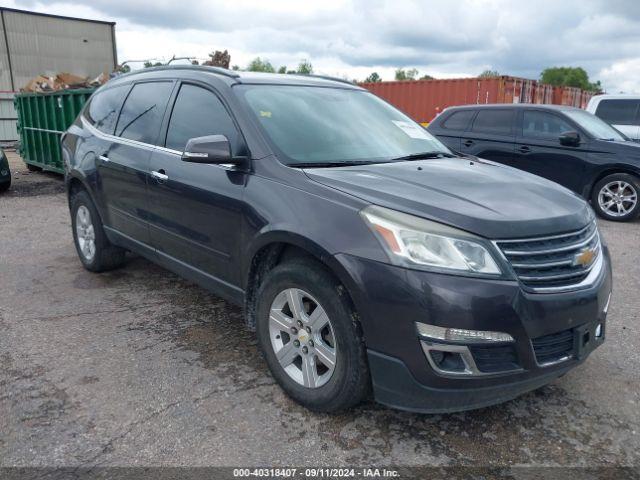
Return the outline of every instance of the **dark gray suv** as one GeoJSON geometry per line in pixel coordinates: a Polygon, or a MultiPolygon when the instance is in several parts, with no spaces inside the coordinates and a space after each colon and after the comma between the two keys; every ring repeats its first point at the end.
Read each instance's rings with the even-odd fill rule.
{"type": "Polygon", "coordinates": [[[416,123],[366,90],[339,80],[308,76],[243,73],[208,67],[155,68],[122,76],[99,88],[62,140],[74,240],[82,264],[95,273],[122,265],[129,249],[244,307],[248,326],[256,329],[260,348],[277,382],[295,400],[316,411],[334,411],[353,406],[372,394],[379,402],[402,409],[425,412],[457,411],[501,402],[545,384],[579,364],[604,340],[611,285],[609,253],[598,231],[592,209],[579,196],[547,180],[485,160],[458,157],[416,123]]]}

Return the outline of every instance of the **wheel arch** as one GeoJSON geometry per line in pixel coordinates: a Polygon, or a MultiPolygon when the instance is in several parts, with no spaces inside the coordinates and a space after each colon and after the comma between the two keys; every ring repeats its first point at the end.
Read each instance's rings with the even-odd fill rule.
{"type": "Polygon", "coordinates": [[[624,165],[615,165],[602,170],[597,174],[587,188],[584,195],[588,200],[592,199],[596,185],[604,178],[610,175],[615,174],[626,174],[631,175],[640,181],[640,169],[634,169],[633,167],[624,165]]]}
{"type": "Polygon", "coordinates": [[[264,234],[253,244],[246,258],[250,259],[243,273],[243,283],[245,291],[245,311],[247,324],[251,329],[255,329],[255,320],[256,295],[265,275],[278,264],[294,258],[306,257],[314,259],[324,266],[341,284],[345,289],[352,305],[357,312],[356,300],[354,296],[355,286],[349,274],[340,262],[336,260],[332,254],[316,242],[300,234],[284,231],[273,231],[264,234]]]}

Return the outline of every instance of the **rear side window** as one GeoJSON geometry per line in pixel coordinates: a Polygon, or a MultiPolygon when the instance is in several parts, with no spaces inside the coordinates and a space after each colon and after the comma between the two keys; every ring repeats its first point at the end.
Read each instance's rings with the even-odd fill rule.
{"type": "Polygon", "coordinates": [[[472,132],[487,133],[497,135],[510,135],[512,131],[512,127],[514,119],[515,110],[484,109],[479,111],[473,123],[472,132]]]}
{"type": "Polygon", "coordinates": [[[237,153],[239,136],[232,120],[224,106],[215,94],[208,90],[197,86],[185,84],[181,87],[174,106],[167,132],[166,147],[174,150],[183,151],[188,140],[192,138],[210,135],[220,134],[224,135],[229,139],[233,152],[237,153]]]}
{"type": "Polygon", "coordinates": [[[557,139],[562,133],[570,131],[575,131],[575,128],[558,116],[549,113],[538,111],[525,111],[523,114],[523,136],[527,137],[542,138],[552,138],[557,139]]]}
{"type": "Polygon", "coordinates": [[[638,118],[638,111],[640,107],[640,100],[612,99],[610,100],[602,100],[598,105],[596,111],[596,115],[605,121],[613,125],[636,125],[639,123],[638,118]]]}
{"type": "Polygon", "coordinates": [[[109,134],[113,133],[119,111],[125,96],[129,88],[129,85],[122,85],[103,90],[99,90],[92,98],[85,113],[85,117],[94,127],[103,132],[109,134]]]}
{"type": "Polygon", "coordinates": [[[132,89],[125,102],[118,120],[116,130],[116,135],[129,139],[151,144],[156,142],[167,103],[173,86],[171,82],[154,82],[137,84],[132,89]]]}
{"type": "Polygon", "coordinates": [[[442,124],[442,128],[453,130],[458,130],[462,131],[466,130],[475,112],[476,111],[470,110],[464,110],[460,111],[457,111],[450,115],[442,124]]]}

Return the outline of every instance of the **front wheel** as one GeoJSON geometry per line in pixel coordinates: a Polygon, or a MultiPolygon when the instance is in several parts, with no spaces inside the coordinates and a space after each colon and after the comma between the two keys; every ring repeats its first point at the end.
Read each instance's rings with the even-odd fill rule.
{"type": "Polygon", "coordinates": [[[286,393],[300,404],[314,411],[333,412],[352,407],[364,399],[368,394],[370,381],[364,344],[355,313],[345,290],[321,264],[309,259],[301,259],[278,265],[267,275],[259,289],[257,303],[257,331],[259,344],[273,376],[286,393]]]}
{"type": "Polygon", "coordinates": [[[640,191],[640,183],[639,179],[631,175],[622,173],[616,173],[608,176],[599,181],[594,188],[592,198],[592,203],[597,213],[603,218],[614,221],[623,222],[632,220],[637,217],[640,212],[640,205],[638,195],[640,191]]]}

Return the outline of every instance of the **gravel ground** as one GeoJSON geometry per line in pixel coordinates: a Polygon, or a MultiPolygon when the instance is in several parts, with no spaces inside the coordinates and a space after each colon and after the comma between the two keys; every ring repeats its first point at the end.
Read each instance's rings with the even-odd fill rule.
{"type": "Polygon", "coordinates": [[[143,259],[132,256],[124,268],[99,276],[83,270],[74,250],[62,179],[55,174],[29,173],[16,155],[9,153],[15,183],[0,201],[0,466],[265,466],[288,465],[331,466],[354,465],[450,466],[454,465],[508,467],[517,465],[556,466],[640,466],[640,263],[638,259],[640,224],[599,223],[613,253],[615,290],[610,309],[606,342],[585,363],[548,386],[502,405],[465,413],[430,416],[398,412],[370,403],[342,415],[313,414],[289,400],[273,381],[257,350],[254,335],[244,328],[241,310],[143,259]]]}

